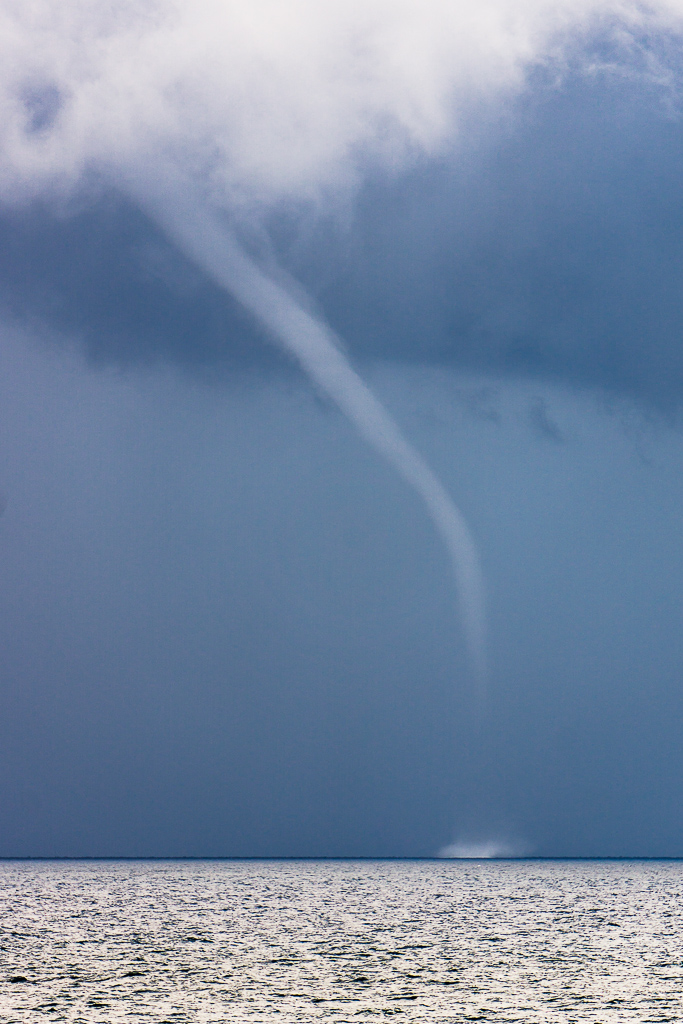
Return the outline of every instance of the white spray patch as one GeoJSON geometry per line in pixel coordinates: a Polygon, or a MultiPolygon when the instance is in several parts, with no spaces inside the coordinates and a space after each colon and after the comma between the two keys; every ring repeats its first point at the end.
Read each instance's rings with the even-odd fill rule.
{"type": "Polygon", "coordinates": [[[301,305],[284,286],[262,271],[240,245],[221,217],[193,194],[190,185],[166,177],[162,188],[157,176],[154,188],[132,185],[137,198],[176,243],[221,286],[249,310],[283,348],[298,361],[311,380],[330,397],[368,443],[391,464],[422,499],[448,550],[457,582],[460,615],[480,698],[484,696],[486,670],[484,588],[477,550],[466,521],[434,473],[405,438],[395,422],[346,359],[330,329],[301,305]]]}
{"type": "Polygon", "coordinates": [[[491,838],[476,840],[460,840],[446,846],[439,850],[437,857],[447,859],[488,859],[522,857],[528,854],[528,848],[523,844],[502,838],[491,838]]]}

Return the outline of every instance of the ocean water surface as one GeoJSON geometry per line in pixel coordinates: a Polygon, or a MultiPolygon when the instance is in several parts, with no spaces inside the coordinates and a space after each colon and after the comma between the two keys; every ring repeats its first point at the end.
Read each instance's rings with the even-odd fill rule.
{"type": "Polygon", "coordinates": [[[395,1017],[399,1022],[658,1022],[683,1020],[683,862],[666,861],[0,861],[0,1020],[5,1024],[47,1020],[77,1022],[257,1022],[360,1021],[395,1017]]]}

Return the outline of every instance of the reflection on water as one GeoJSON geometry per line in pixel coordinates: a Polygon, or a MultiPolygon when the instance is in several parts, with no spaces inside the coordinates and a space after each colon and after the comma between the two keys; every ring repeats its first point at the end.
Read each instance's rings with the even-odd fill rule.
{"type": "Polygon", "coordinates": [[[383,861],[95,862],[0,862],[0,1019],[4,1022],[54,1021],[253,1022],[358,1021],[396,1016],[399,1021],[594,1022],[683,1020],[683,864],[676,862],[524,862],[383,861]]]}

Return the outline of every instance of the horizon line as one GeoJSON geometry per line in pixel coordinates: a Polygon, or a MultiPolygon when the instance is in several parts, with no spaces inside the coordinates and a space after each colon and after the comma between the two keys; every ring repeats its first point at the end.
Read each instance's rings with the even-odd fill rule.
{"type": "Polygon", "coordinates": [[[338,855],[112,855],[0,855],[0,862],[79,862],[83,861],[166,862],[299,862],[434,862],[438,863],[459,862],[524,862],[625,861],[683,861],[683,855],[551,855],[475,857],[403,856],[338,855]]]}

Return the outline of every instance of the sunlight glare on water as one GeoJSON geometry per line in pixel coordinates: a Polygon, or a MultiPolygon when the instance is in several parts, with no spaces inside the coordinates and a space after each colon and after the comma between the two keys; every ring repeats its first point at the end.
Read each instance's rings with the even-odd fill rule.
{"type": "Polygon", "coordinates": [[[126,1021],[180,1022],[355,1021],[395,1016],[401,1021],[584,1022],[671,1021],[683,1019],[683,863],[619,861],[129,861],[28,862],[0,862],[0,1019],[7,1024],[40,1020],[96,1023],[126,1021]]]}

